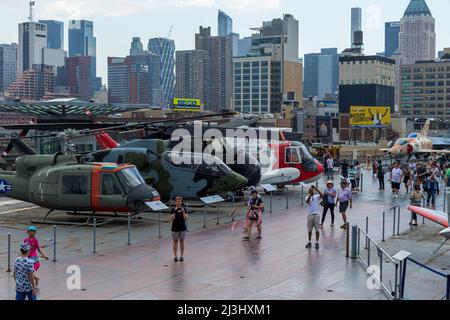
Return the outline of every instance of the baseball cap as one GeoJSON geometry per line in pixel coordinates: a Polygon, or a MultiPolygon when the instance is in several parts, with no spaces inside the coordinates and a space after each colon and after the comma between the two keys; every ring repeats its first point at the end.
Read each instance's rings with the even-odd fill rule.
{"type": "Polygon", "coordinates": [[[327,180],[327,185],[330,184],[334,184],[334,182],[330,180],[328,182],[327,180]]]}
{"type": "Polygon", "coordinates": [[[30,228],[29,226],[27,230],[28,232],[32,231],[36,232],[37,230],[38,229],[34,226],[30,226],[30,228]]]}
{"type": "Polygon", "coordinates": [[[31,249],[30,245],[27,243],[22,243],[20,246],[20,250],[24,252],[29,252],[31,249]]]}

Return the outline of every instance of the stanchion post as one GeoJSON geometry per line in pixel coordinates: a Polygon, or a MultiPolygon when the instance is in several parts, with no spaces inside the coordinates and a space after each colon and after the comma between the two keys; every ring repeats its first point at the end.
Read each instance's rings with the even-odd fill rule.
{"type": "Polygon", "coordinates": [[[204,218],[203,221],[204,219],[203,223],[204,221],[203,228],[206,228],[206,204],[204,207],[204,218]]]}
{"type": "Polygon", "coordinates": [[[53,227],[53,258],[52,262],[56,262],[57,261],[56,256],[56,246],[57,240],[56,235],[57,227],[55,224],[53,227]]]}
{"type": "Polygon", "coordinates": [[[270,191],[270,213],[272,213],[272,191],[270,191]]]}
{"type": "Polygon", "coordinates": [[[447,191],[445,187],[442,189],[444,190],[443,195],[444,193],[443,208],[443,212],[446,212],[446,205],[447,191]]]}
{"type": "Polygon", "coordinates": [[[450,300],[450,275],[448,275],[447,278],[447,284],[446,295],[446,299],[447,301],[450,300]]]}
{"type": "Polygon", "coordinates": [[[302,184],[301,189],[301,204],[303,207],[304,203],[304,187],[302,184]]]}
{"type": "Polygon", "coordinates": [[[357,259],[358,253],[357,247],[358,245],[358,226],[354,225],[353,227],[352,225],[352,229],[351,238],[352,236],[351,245],[351,258],[355,259],[356,257],[357,259]]]}
{"type": "Polygon", "coordinates": [[[161,238],[161,211],[159,211],[158,214],[158,238],[161,238]]]}
{"type": "Polygon", "coordinates": [[[93,221],[93,253],[96,253],[96,219],[94,216],[93,221]]]}
{"type": "Polygon", "coordinates": [[[8,261],[7,272],[10,273],[11,271],[11,233],[8,233],[8,261]]]}
{"type": "Polygon", "coordinates": [[[130,245],[131,245],[131,215],[132,214],[128,213],[128,240],[127,244],[130,245]]]}
{"type": "Polygon", "coordinates": [[[386,213],[387,212],[383,211],[382,222],[382,242],[385,242],[385,219],[386,213]]]}
{"type": "Polygon", "coordinates": [[[366,217],[366,240],[365,249],[368,249],[368,237],[367,237],[369,230],[369,219],[370,218],[366,217]]]}
{"type": "MultiPolygon", "coordinates": [[[[187,232],[189,232],[189,221],[187,220],[185,220],[187,232]]],[[[189,214],[189,205],[190,204],[186,203],[186,214],[189,214]]]]}
{"type": "Polygon", "coordinates": [[[216,225],[220,225],[220,214],[219,209],[219,205],[218,202],[216,206],[217,214],[217,221],[216,225]]]}
{"type": "Polygon", "coordinates": [[[346,224],[345,235],[346,233],[346,258],[349,258],[350,256],[350,226],[348,222],[346,224]]]}
{"type": "Polygon", "coordinates": [[[394,208],[393,213],[393,231],[392,235],[393,237],[395,236],[396,224],[396,212],[397,212],[396,208],[394,208]]]}
{"type": "Polygon", "coordinates": [[[287,190],[286,199],[286,210],[290,209],[289,208],[289,190],[287,190]]]}
{"type": "Polygon", "coordinates": [[[365,174],[361,173],[360,182],[360,191],[363,192],[363,183],[364,175],[365,174]]]}
{"type": "Polygon", "coordinates": [[[400,216],[400,212],[401,208],[399,207],[396,209],[398,210],[397,213],[398,214],[397,221],[397,236],[400,236],[400,221],[401,217],[400,216]]]}

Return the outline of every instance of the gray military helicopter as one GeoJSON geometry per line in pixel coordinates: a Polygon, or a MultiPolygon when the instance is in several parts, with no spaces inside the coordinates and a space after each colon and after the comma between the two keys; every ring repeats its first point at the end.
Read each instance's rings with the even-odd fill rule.
{"type": "Polygon", "coordinates": [[[244,177],[233,171],[219,159],[211,155],[192,153],[186,154],[190,159],[186,162],[180,161],[180,155],[172,151],[167,151],[165,141],[156,139],[144,139],[140,140],[136,140],[123,144],[116,148],[104,150],[92,153],[86,156],[87,161],[100,161],[112,162],[120,164],[129,163],[136,165],[142,175],[147,183],[155,188],[160,193],[163,200],[168,200],[178,196],[182,196],[187,199],[196,199],[211,195],[220,195],[225,196],[230,192],[242,188],[248,184],[248,180],[244,177]]]}

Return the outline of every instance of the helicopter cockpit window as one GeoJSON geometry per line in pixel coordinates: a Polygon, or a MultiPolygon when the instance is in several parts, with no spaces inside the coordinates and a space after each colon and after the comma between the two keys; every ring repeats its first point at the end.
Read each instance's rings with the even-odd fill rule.
{"type": "Polygon", "coordinates": [[[301,159],[299,149],[294,147],[295,148],[286,148],[286,156],[285,158],[287,163],[297,164],[301,162],[301,159]]]}
{"type": "Polygon", "coordinates": [[[303,161],[302,162],[302,167],[305,172],[314,172],[318,170],[317,166],[314,160],[314,158],[309,152],[306,148],[306,147],[302,145],[299,149],[301,153],[303,161]]]}
{"type": "Polygon", "coordinates": [[[102,195],[121,195],[122,191],[117,181],[112,174],[103,174],[102,177],[102,195]]]}
{"type": "Polygon", "coordinates": [[[396,144],[402,146],[407,144],[409,142],[405,139],[398,139],[396,144]]]}
{"type": "Polygon", "coordinates": [[[125,188],[126,192],[128,192],[143,184],[145,184],[145,182],[141,175],[135,167],[129,167],[122,170],[118,171],[117,175],[123,187],[125,188]]]}
{"type": "Polygon", "coordinates": [[[62,188],[63,194],[82,195],[88,194],[87,193],[87,178],[86,176],[78,175],[68,175],[62,177],[62,188]]]}

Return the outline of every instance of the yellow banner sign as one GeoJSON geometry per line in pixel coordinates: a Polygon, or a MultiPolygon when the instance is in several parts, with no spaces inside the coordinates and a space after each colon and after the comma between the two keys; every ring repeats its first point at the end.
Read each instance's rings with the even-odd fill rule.
{"type": "Polygon", "coordinates": [[[201,104],[201,103],[200,99],[192,99],[174,98],[173,103],[174,107],[174,111],[181,111],[196,112],[200,112],[201,104]]]}
{"type": "Polygon", "coordinates": [[[390,107],[377,107],[355,106],[351,106],[350,113],[350,126],[378,127],[387,126],[391,125],[391,111],[390,107]]]}

